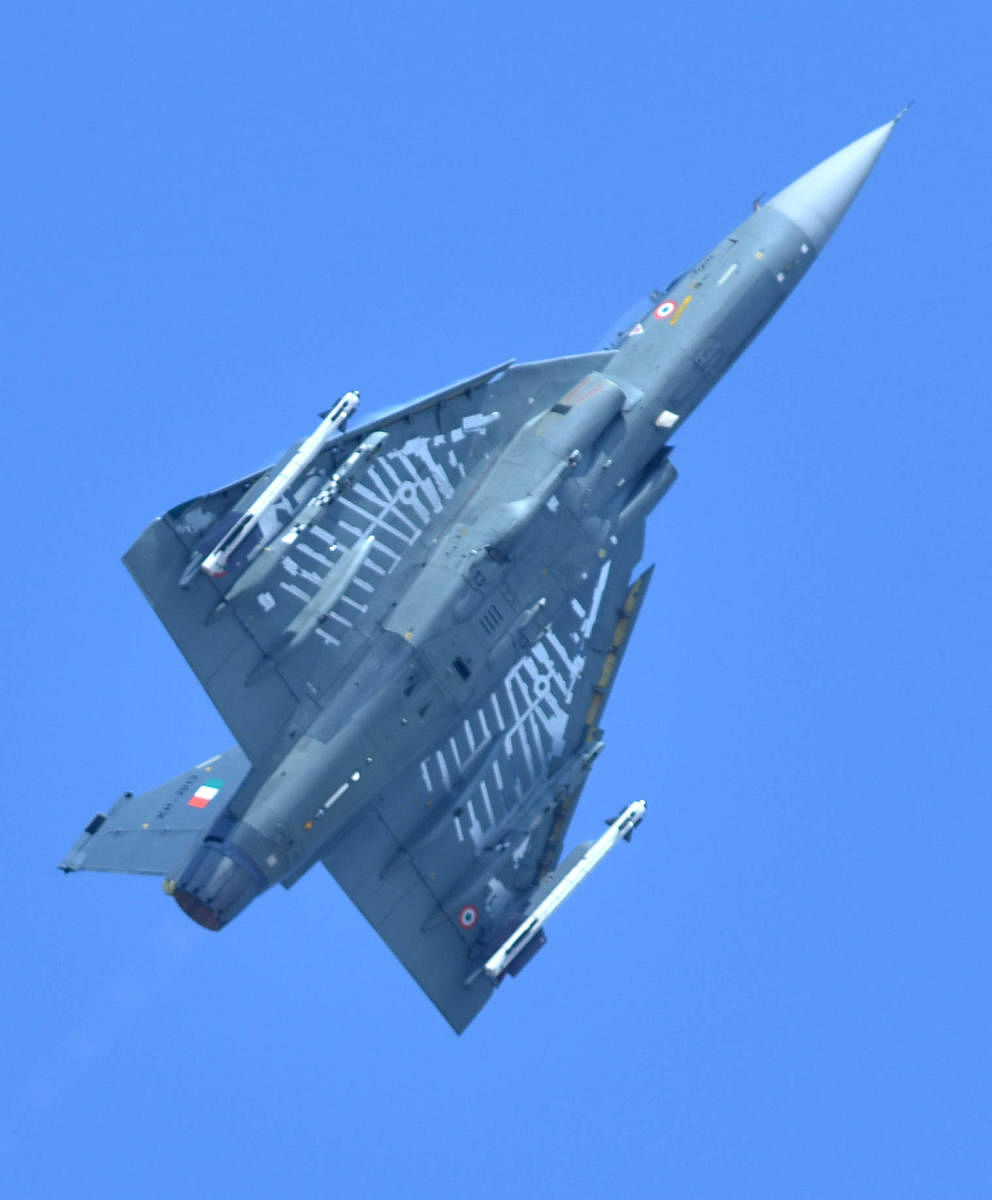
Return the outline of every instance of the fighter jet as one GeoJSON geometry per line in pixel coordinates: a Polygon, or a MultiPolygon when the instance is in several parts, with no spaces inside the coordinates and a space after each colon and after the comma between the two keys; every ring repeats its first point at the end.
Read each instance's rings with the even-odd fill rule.
{"type": "Polygon", "coordinates": [[[636,320],[605,350],[526,363],[504,362],[352,430],[345,428],[359,401],[350,391],[274,467],[180,504],[148,526],[123,560],[226,722],[237,744],[143,795],[126,794],[88,824],[60,867],[156,874],[182,910],[207,930],[219,930],[275,883],[289,888],[317,863],[329,871],[457,1032],[465,1029],[507,973],[516,974],[545,942],[544,922],[577,884],[644,817],[644,801],[629,803],[600,838],[562,858],[565,836],[603,740],[602,715],[647,592],[652,568],[639,573],[646,519],[676,480],[669,439],[789,296],[832,235],[877,160],[899,117],[848,145],[775,195],[645,306],[636,320]]]}

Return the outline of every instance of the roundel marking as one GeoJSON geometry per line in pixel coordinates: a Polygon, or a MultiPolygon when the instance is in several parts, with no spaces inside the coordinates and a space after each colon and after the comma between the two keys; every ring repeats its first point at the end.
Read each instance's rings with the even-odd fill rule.
{"type": "Polygon", "coordinates": [[[669,299],[664,301],[658,305],[653,314],[656,319],[664,320],[670,317],[675,313],[677,306],[674,300],[669,299]]]}
{"type": "Polygon", "coordinates": [[[464,929],[468,930],[474,927],[478,920],[478,910],[474,905],[468,904],[461,909],[458,916],[459,925],[464,929]]]}

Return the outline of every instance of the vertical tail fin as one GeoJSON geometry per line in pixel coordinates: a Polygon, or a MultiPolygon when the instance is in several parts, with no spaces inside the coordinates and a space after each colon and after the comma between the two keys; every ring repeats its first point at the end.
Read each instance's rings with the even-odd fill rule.
{"type": "Polygon", "coordinates": [[[175,874],[190,857],[218,816],[225,809],[250,770],[251,764],[239,746],[190,769],[156,788],[137,796],[125,792],[108,814],[96,814],[59,865],[65,873],[83,869],[171,876],[175,874]]]}

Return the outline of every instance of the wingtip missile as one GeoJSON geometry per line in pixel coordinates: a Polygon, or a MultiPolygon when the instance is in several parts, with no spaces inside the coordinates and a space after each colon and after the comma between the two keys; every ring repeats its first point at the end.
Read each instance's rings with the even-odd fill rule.
{"type": "MultiPolygon", "coordinates": [[[[548,919],[564,902],[592,870],[621,839],[630,841],[632,833],[643,818],[646,810],[646,802],[638,800],[625,807],[609,824],[609,828],[581,854],[515,928],[485,961],[482,969],[491,981],[498,983],[507,972],[513,974],[511,964],[518,961],[526,953],[533,954],[532,944],[539,935],[543,937],[543,926],[548,919]]],[[[474,972],[469,981],[478,975],[474,972]]]]}
{"type": "Polygon", "coordinates": [[[258,524],[265,512],[275,504],[308,468],[329,439],[342,428],[359,403],[358,393],[352,390],[340,398],[313,432],[305,438],[244,512],[237,517],[233,524],[228,523],[220,538],[198,564],[200,570],[213,578],[223,575],[232,556],[258,524]]]}

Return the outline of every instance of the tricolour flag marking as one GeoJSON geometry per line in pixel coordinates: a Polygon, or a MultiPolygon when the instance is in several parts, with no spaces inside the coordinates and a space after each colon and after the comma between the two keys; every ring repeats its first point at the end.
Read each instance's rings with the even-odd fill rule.
{"type": "Polygon", "coordinates": [[[219,779],[214,779],[206,783],[201,784],[187,803],[190,807],[203,809],[213,800],[220,790],[224,781],[219,779]]]}

